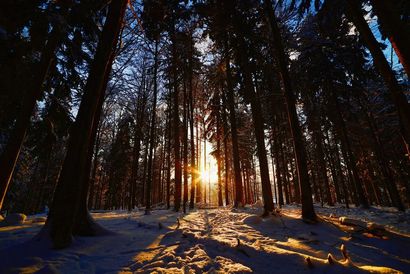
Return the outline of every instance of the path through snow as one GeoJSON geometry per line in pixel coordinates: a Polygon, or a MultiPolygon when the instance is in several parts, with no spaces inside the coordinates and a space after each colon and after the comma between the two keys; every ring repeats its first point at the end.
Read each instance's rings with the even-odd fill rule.
{"type": "Polygon", "coordinates": [[[360,233],[352,233],[344,232],[334,225],[324,222],[313,225],[305,224],[299,217],[298,208],[290,208],[283,210],[282,215],[265,218],[259,217],[259,208],[248,208],[243,210],[221,209],[208,209],[197,210],[185,215],[166,210],[156,210],[147,216],[140,212],[102,212],[93,214],[98,222],[116,234],[103,237],[77,237],[70,248],[58,251],[51,250],[46,242],[27,241],[40,230],[41,224],[29,224],[19,227],[0,228],[0,273],[32,273],[39,270],[45,273],[226,273],[360,273],[370,271],[390,273],[401,272],[410,274],[410,238],[389,233],[385,239],[366,236],[360,233]],[[340,248],[341,244],[345,245],[352,261],[344,261],[340,248]],[[330,252],[335,263],[329,264],[327,257],[330,252]],[[306,260],[308,256],[314,268],[309,268],[306,260]]]}
{"type": "Polygon", "coordinates": [[[366,237],[359,235],[350,235],[327,223],[321,223],[314,225],[305,224],[298,218],[288,216],[261,218],[253,210],[241,211],[222,209],[196,211],[186,216],[180,221],[180,225],[177,229],[166,234],[158,244],[163,246],[163,249],[141,254],[133,264],[129,266],[128,271],[142,273],[182,273],[199,273],[203,272],[240,273],[248,272],[263,273],[360,273],[365,269],[380,272],[385,271],[393,273],[397,270],[405,272],[409,270],[409,253],[407,249],[410,243],[408,238],[403,239],[392,236],[387,240],[366,237]],[[343,261],[340,249],[342,242],[346,245],[352,261],[343,263],[329,264],[326,258],[330,252],[336,260],[343,261]],[[314,266],[311,270],[305,260],[309,256],[314,266]],[[171,245],[176,242],[180,244],[171,245]]]}

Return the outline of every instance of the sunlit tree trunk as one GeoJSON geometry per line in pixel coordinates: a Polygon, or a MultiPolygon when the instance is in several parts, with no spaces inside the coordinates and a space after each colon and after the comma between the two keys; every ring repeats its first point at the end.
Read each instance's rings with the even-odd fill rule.
{"type": "Polygon", "coordinates": [[[379,0],[372,0],[370,1],[375,12],[382,29],[385,32],[395,51],[409,78],[410,76],[410,30],[406,26],[398,12],[397,1],[379,0]]]}

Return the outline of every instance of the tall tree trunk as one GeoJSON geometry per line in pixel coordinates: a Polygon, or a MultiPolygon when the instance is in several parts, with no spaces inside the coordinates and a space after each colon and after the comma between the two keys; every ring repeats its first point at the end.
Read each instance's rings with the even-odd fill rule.
{"type": "Polygon", "coordinates": [[[96,138],[94,149],[93,161],[91,174],[88,201],[88,209],[92,209],[94,200],[96,184],[96,180],[98,165],[98,153],[100,148],[101,128],[101,123],[98,123],[99,125],[97,129],[96,138]]]}
{"type": "Polygon", "coordinates": [[[150,137],[148,133],[144,138],[144,142],[145,146],[144,147],[143,166],[142,181],[143,185],[142,186],[143,188],[141,192],[142,204],[146,205],[145,200],[146,196],[147,180],[148,160],[149,153],[149,149],[150,137]]]}
{"type": "Polygon", "coordinates": [[[191,167],[190,171],[191,175],[190,203],[190,209],[194,209],[195,199],[195,190],[197,189],[198,175],[198,170],[196,164],[195,144],[194,127],[194,102],[193,85],[192,64],[193,44],[191,38],[190,43],[190,57],[189,80],[189,113],[190,133],[190,137],[191,167]]]}
{"type": "MultiPolygon", "coordinates": [[[[329,139],[327,139],[328,144],[329,148],[328,149],[325,141],[323,147],[324,151],[325,161],[329,163],[330,171],[331,169],[332,180],[335,187],[336,197],[336,202],[338,203],[342,203],[341,199],[340,188],[339,184],[340,180],[338,173],[337,173],[335,165],[333,156],[330,151],[331,144],[329,139]]],[[[325,137],[326,139],[327,134],[328,133],[326,133],[325,137]]],[[[328,130],[326,129],[325,129],[325,133],[328,130]]]]}
{"type": "Polygon", "coordinates": [[[169,94],[168,111],[168,115],[167,134],[168,138],[167,139],[167,164],[166,185],[166,199],[167,209],[170,209],[170,193],[171,173],[171,144],[172,132],[171,128],[172,122],[172,113],[171,98],[171,94],[169,94]]]}
{"type": "Polygon", "coordinates": [[[279,146],[281,145],[279,139],[278,125],[279,123],[277,115],[274,115],[273,128],[273,132],[274,136],[273,139],[273,143],[275,158],[275,163],[276,167],[275,169],[275,173],[277,180],[278,195],[277,196],[279,207],[283,206],[284,205],[283,194],[283,187],[282,189],[283,184],[282,180],[280,162],[281,157],[280,156],[280,151],[279,146]]]}
{"type": "Polygon", "coordinates": [[[229,111],[229,117],[231,128],[232,151],[233,155],[233,159],[235,186],[235,194],[234,207],[237,208],[243,206],[243,187],[241,175],[241,171],[239,154],[238,137],[236,121],[234,94],[232,79],[232,76],[230,68],[230,62],[228,54],[228,47],[226,42],[225,47],[226,54],[225,59],[226,72],[227,92],[227,100],[229,111]]]}
{"type": "MultiPolygon", "coordinates": [[[[369,205],[365,195],[362,183],[360,179],[356,164],[356,160],[353,153],[347,131],[346,125],[344,120],[342,114],[339,102],[335,95],[333,91],[331,91],[331,94],[336,113],[337,117],[336,116],[337,124],[339,124],[341,133],[347,154],[347,158],[348,166],[352,173],[353,177],[353,181],[354,187],[356,191],[358,201],[362,207],[367,208],[369,207],[369,205]]],[[[330,86],[328,90],[332,90],[330,86]]]]}
{"type": "MultiPolygon", "coordinates": [[[[281,164],[282,183],[283,191],[285,198],[285,203],[288,204],[290,203],[289,199],[288,184],[288,172],[287,165],[285,157],[284,146],[283,139],[280,138],[279,148],[281,164]]],[[[283,134],[280,135],[283,136],[283,134]]]]}
{"type": "MultiPolygon", "coordinates": [[[[349,194],[347,190],[346,181],[344,180],[343,171],[341,165],[340,153],[338,147],[336,143],[335,145],[335,150],[336,150],[334,154],[336,158],[335,161],[336,168],[340,177],[340,181],[342,188],[345,204],[346,208],[349,208],[349,194]]],[[[330,140],[328,132],[326,132],[327,139],[330,140]]]]}
{"type": "Polygon", "coordinates": [[[406,72],[409,78],[410,76],[410,30],[406,26],[398,12],[397,1],[375,0],[371,0],[372,5],[382,29],[386,34],[390,42],[406,72]]]}
{"type": "Polygon", "coordinates": [[[216,128],[217,148],[216,161],[217,159],[217,167],[218,187],[218,206],[223,206],[222,192],[222,188],[221,169],[222,169],[221,164],[221,128],[220,124],[221,120],[220,113],[221,109],[219,96],[217,96],[217,107],[216,128]]]}
{"type": "Polygon", "coordinates": [[[183,188],[183,212],[186,213],[186,208],[188,200],[188,165],[189,167],[188,158],[188,97],[186,85],[186,81],[184,81],[183,94],[183,160],[184,164],[183,167],[183,177],[184,181],[183,188]]]}
{"type": "MultiPolygon", "coordinates": [[[[408,156],[410,159],[410,106],[407,99],[398,83],[394,73],[388,63],[382,51],[378,42],[374,36],[369,26],[363,16],[361,5],[361,1],[351,0],[347,0],[348,7],[347,8],[347,14],[350,19],[358,30],[362,38],[370,52],[373,58],[374,65],[378,70],[389,90],[398,113],[402,135],[404,141],[408,156]]],[[[403,52],[409,52],[408,48],[403,52]]]]}
{"type": "Polygon", "coordinates": [[[273,133],[270,142],[271,154],[271,158],[273,178],[273,188],[274,200],[277,205],[278,205],[278,201],[277,184],[276,174],[277,172],[277,165],[275,168],[275,153],[273,141],[273,133]]]}
{"type": "MultiPolygon", "coordinates": [[[[237,16],[235,16],[234,28],[238,36],[238,43],[235,48],[238,61],[243,74],[243,85],[245,92],[245,96],[250,103],[254,130],[257,147],[257,152],[259,163],[261,180],[263,201],[264,201],[264,215],[266,215],[273,211],[274,207],[271,187],[269,175],[269,169],[266,152],[264,129],[264,122],[260,100],[258,94],[255,90],[252,78],[252,73],[248,59],[248,51],[244,37],[241,34],[241,19],[237,16]]],[[[245,191],[247,190],[245,184],[245,191]]]]}
{"type": "MultiPolygon", "coordinates": [[[[203,168],[202,172],[206,172],[207,171],[207,167],[206,156],[207,156],[206,143],[207,138],[206,137],[206,127],[205,118],[204,116],[202,121],[203,129],[203,141],[204,161],[203,168]]],[[[206,197],[207,195],[206,190],[206,183],[208,182],[203,182],[203,187],[204,187],[203,191],[204,197],[204,202],[206,205],[207,200],[206,197]]]]}
{"type": "Polygon", "coordinates": [[[128,210],[130,211],[135,208],[138,203],[137,196],[137,187],[138,179],[139,163],[141,151],[142,132],[144,127],[144,116],[146,111],[147,99],[147,92],[145,86],[145,80],[146,74],[144,69],[142,77],[142,81],[137,99],[137,111],[135,120],[134,139],[134,145],[132,151],[132,164],[130,180],[129,184],[130,188],[130,195],[128,205],[128,210]]]}
{"type": "Polygon", "coordinates": [[[326,198],[326,201],[329,206],[333,206],[334,204],[331,197],[329,180],[327,175],[327,171],[325,159],[325,155],[323,147],[323,142],[321,129],[320,124],[320,111],[317,110],[318,107],[315,101],[314,103],[312,99],[310,103],[312,108],[308,112],[307,119],[309,127],[312,133],[312,140],[314,144],[315,153],[319,176],[320,176],[319,181],[323,182],[324,190],[326,198]]]}
{"type": "MultiPolygon", "coordinates": [[[[90,173],[92,162],[93,151],[95,145],[97,134],[98,129],[104,101],[104,95],[102,94],[99,99],[95,115],[93,121],[91,135],[89,141],[90,142],[88,148],[87,157],[84,169],[84,174],[82,177],[82,186],[80,198],[78,211],[75,217],[73,231],[73,235],[88,236],[94,236],[103,231],[101,227],[94,221],[88,210],[87,202],[87,198],[90,187],[91,182],[90,173]]],[[[104,77],[103,82],[102,92],[104,93],[107,87],[111,69],[106,69],[104,77]]],[[[115,55],[113,52],[109,58],[107,68],[111,68],[115,55]]]]}
{"type": "Polygon", "coordinates": [[[72,128],[66,156],[63,165],[50,210],[46,225],[44,229],[50,229],[50,235],[55,248],[64,248],[71,244],[73,228],[78,213],[83,185],[83,177],[86,173],[84,169],[87,161],[87,154],[92,136],[94,118],[97,112],[99,101],[104,95],[105,75],[110,72],[109,61],[117,43],[122,22],[127,4],[127,0],[118,0],[110,3],[108,14],[90,71],[76,120],[72,128]]]}
{"type": "Polygon", "coordinates": [[[179,104],[179,97],[177,67],[177,51],[176,44],[175,29],[172,34],[172,61],[173,93],[173,129],[174,137],[173,135],[174,143],[174,152],[175,174],[175,182],[174,205],[174,210],[178,212],[180,210],[181,202],[182,171],[180,149],[180,133],[179,104]]]}
{"type": "Polygon", "coordinates": [[[274,54],[278,63],[284,94],[287,106],[288,115],[293,141],[295,156],[297,164],[298,177],[302,203],[302,218],[313,221],[316,221],[316,215],[314,210],[310,183],[309,182],[308,168],[307,166],[306,153],[303,141],[303,134],[298,119],[296,109],[296,98],[291,85],[291,81],[288,70],[288,63],[282,43],[281,36],[276,17],[270,0],[264,0],[264,10],[268,25],[269,32],[272,37],[271,41],[272,50],[275,49],[274,54]]]}
{"type": "Polygon", "coordinates": [[[157,97],[157,82],[158,60],[158,46],[159,42],[158,39],[155,42],[154,60],[153,77],[153,98],[151,116],[151,122],[149,136],[149,149],[148,164],[147,183],[145,195],[146,197],[146,204],[145,215],[150,214],[151,207],[151,203],[153,174],[153,154],[155,151],[156,144],[155,139],[156,119],[157,97]]]}
{"type": "Polygon", "coordinates": [[[377,125],[373,122],[374,120],[373,116],[364,109],[364,114],[369,126],[370,131],[374,142],[374,149],[376,156],[376,158],[379,164],[383,178],[382,180],[387,189],[392,200],[394,206],[401,211],[406,210],[402,202],[394,179],[388,163],[387,163],[384,151],[384,147],[377,133],[378,131],[377,125]]]}
{"type": "Polygon", "coordinates": [[[200,168],[201,160],[201,154],[200,135],[200,124],[198,120],[196,120],[196,143],[197,159],[196,164],[197,162],[197,170],[198,174],[196,188],[196,201],[197,203],[201,203],[202,201],[202,196],[201,181],[200,174],[201,166],[200,168]]]}
{"type": "Polygon", "coordinates": [[[247,186],[247,182],[246,171],[247,167],[245,166],[244,161],[245,160],[241,159],[241,168],[242,166],[241,173],[244,186],[244,196],[245,204],[248,204],[249,202],[249,195],[247,186]]]}
{"type": "MultiPolygon", "coordinates": [[[[222,114],[223,132],[223,136],[224,158],[224,188],[225,200],[226,206],[230,204],[229,195],[229,169],[230,165],[229,162],[228,145],[227,141],[228,129],[227,117],[226,108],[227,103],[226,102],[226,98],[225,94],[222,94],[222,114]]],[[[223,88],[223,82],[222,84],[222,90],[223,88]]]]}

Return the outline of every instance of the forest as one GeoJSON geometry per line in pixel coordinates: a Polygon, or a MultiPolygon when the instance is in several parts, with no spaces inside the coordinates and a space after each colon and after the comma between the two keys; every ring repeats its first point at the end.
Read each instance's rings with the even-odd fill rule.
{"type": "Polygon", "coordinates": [[[94,0],[1,0],[0,5],[0,273],[401,273],[410,273],[410,26],[410,2],[404,0],[94,0]]]}

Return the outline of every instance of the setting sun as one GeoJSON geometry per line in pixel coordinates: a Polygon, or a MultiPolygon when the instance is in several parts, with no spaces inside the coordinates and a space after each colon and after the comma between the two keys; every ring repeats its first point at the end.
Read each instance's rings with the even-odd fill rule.
{"type": "MultiPolygon", "coordinates": [[[[212,146],[207,140],[206,143],[206,162],[205,164],[203,157],[201,160],[199,174],[200,172],[200,178],[203,183],[211,183],[211,188],[217,183],[218,179],[218,174],[217,163],[216,159],[212,156],[210,152],[212,151],[212,146]]],[[[202,153],[203,155],[204,151],[202,148],[202,153]]]]}
{"type": "Polygon", "coordinates": [[[217,172],[217,166],[212,165],[211,164],[209,169],[208,166],[206,170],[201,170],[200,173],[200,177],[202,182],[207,183],[210,181],[212,184],[216,183],[218,179],[217,172]]]}

